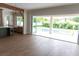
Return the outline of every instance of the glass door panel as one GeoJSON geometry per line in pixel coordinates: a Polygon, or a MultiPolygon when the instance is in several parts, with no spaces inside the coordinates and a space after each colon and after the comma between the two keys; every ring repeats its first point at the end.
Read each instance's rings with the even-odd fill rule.
{"type": "Polygon", "coordinates": [[[77,43],[78,30],[79,28],[78,29],[79,25],[78,27],[79,23],[74,21],[73,19],[76,17],[72,16],[60,16],[58,17],[53,17],[52,20],[53,20],[52,25],[53,25],[52,30],[52,34],[53,38],[54,38],[66,41],[77,43]]]}
{"type": "Polygon", "coordinates": [[[46,37],[50,37],[56,39],[67,41],[77,43],[78,36],[79,24],[79,16],[33,16],[32,23],[32,33],[38,35],[45,36],[46,37]]]}
{"type": "Polygon", "coordinates": [[[50,17],[48,16],[33,16],[33,21],[32,25],[33,29],[33,33],[36,33],[40,35],[40,34],[44,35],[49,33],[50,21],[50,17]]]}

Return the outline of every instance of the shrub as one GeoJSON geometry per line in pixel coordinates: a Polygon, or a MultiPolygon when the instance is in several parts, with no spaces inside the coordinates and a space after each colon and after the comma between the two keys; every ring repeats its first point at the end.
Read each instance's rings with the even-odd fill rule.
{"type": "Polygon", "coordinates": [[[67,29],[73,29],[73,25],[72,24],[68,24],[67,27],[67,29]]]}
{"type": "Polygon", "coordinates": [[[59,28],[59,24],[57,23],[53,23],[53,28],[59,28]]]}
{"type": "Polygon", "coordinates": [[[67,22],[63,23],[53,23],[53,28],[57,28],[68,29],[73,29],[73,25],[67,22]]]}
{"type": "Polygon", "coordinates": [[[77,24],[78,25],[74,25],[74,30],[79,30],[79,25],[77,24]]]}
{"type": "Polygon", "coordinates": [[[46,27],[50,27],[48,23],[43,23],[43,25],[41,26],[46,27]]]}
{"type": "Polygon", "coordinates": [[[67,22],[65,23],[63,23],[63,27],[64,29],[68,29],[68,27],[69,23],[67,22]]]}

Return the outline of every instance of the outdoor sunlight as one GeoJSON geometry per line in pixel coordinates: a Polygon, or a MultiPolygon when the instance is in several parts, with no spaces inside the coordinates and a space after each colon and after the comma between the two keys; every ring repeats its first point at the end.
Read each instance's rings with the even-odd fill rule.
{"type": "Polygon", "coordinates": [[[32,29],[33,34],[42,35],[43,36],[50,37],[62,40],[73,42],[77,43],[77,39],[79,27],[79,16],[33,16],[33,21],[32,25],[33,29],[32,27],[33,31],[32,29]]]}

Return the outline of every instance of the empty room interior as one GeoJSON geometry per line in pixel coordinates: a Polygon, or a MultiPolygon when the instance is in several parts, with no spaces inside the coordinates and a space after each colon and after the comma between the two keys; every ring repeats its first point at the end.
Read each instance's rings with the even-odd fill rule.
{"type": "Polygon", "coordinates": [[[78,32],[79,28],[79,3],[0,3],[0,56],[79,56],[79,30],[78,32]]]}

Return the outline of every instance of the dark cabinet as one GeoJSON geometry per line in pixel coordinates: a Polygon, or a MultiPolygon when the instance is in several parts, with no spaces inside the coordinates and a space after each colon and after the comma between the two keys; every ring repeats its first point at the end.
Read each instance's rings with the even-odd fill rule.
{"type": "Polygon", "coordinates": [[[21,33],[22,35],[23,31],[23,27],[18,27],[14,28],[14,31],[18,33],[21,33]]]}
{"type": "Polygon", "coordinates": [[[3,37],[11,35],[10,34],[10,28],[0,28],[0,37],[3,37]]]}

